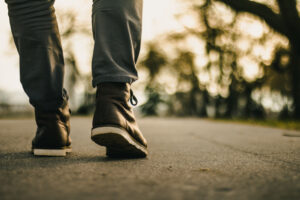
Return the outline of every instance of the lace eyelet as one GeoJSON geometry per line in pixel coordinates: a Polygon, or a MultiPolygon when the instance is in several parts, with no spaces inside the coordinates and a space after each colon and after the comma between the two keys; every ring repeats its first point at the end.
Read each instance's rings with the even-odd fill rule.
{"type": "Polygon", "coordinates": [[[138,101],[135,95],[134,95],[132,90],[130,88],[130,103],[134,106],[136,106],[138,103],[138,101]]]}

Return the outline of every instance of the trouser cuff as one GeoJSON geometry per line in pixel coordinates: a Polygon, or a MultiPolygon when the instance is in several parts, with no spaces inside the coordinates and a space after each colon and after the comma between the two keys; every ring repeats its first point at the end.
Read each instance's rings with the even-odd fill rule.
{"type": "Polygon", "coordinates": [[[98,84],[108,82],[115,82],[126,83],[130,83],[130,84],[134,82],[139,78],[135,76],[100,76],[102,77],[97,77],[93,79],[92,83],[93,87],[96,87],[98,84]]]}

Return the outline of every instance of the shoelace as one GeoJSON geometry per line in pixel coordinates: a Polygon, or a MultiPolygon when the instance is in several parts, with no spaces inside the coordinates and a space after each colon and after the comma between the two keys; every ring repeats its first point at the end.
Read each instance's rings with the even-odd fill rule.
{"type": "Polygon", "coordinates": [[[134,106],[136,106],[138,103],[138,101],[131,88],[130,90],[130,103],[134,106]]]}

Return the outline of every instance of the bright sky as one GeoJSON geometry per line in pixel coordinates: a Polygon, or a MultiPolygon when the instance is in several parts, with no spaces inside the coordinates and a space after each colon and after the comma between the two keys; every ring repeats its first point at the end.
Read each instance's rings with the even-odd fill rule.
{"type": "MultiPolygon", "coordinates": [[[[0,36],[0,90],[4,90],[13,93],[18,93],[17,97],[14,101],[18,102],[27,101],[25,94],[23,92],[22,87],[19,81],[19,76],[18,59],[16,50],[11,48],[9,44],[10,34],[9,20],[7,14],[7,8],[5,3],[1,0],[0,5],[0,28],[1,26],[0,36]]],[[[156,37],[157,35],[162,34],[168,30],[177,29],[179,25],[175,19],[174,15],[179,12],[183,11],[181,5],[175,0],[144,0],[143,36],[143,41],[146,42],[156,37]]],[[[78,19],[87,23],[90,23],[90,13],[92,5],[92,0],[78,0],[74,1],[56,0],[56,6],[57,11],[71,9],[78,13],[78,19]]]]}

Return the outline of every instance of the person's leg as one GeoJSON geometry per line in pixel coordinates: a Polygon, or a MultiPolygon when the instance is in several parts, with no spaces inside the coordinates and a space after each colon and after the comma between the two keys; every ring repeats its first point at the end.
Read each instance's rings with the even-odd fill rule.
{"type": "Polygon", "coordinates": [[[6,0],[8,7],[10,23],[13,36],[20,58],[20,77],[22,85],[26,93],[29,97],[30,102],[35,108],[48,111],[55,110],[62,104],[63,100],[66,95],[63,89],[64,64],[63,55],[56,19],[53,6],[54,0],[6,0]]]}
{"type": "Polygon", "coordinates": [[[38,129],[32,145],[35,154],[60,155],[65,155],[66,150],[60,150],[70,146],[69,131],[69,111],[66,92],[63,88],[64,62],[63,55],[58,28],[53,6],[55,0],[5,0],[8,6],[9,16],[13,38],[19,54],[20,60],[20,77],[22,85],[26,93],[29,97],[30,102],[35,108],[36,121],[38,129]],[[49,149],[54,151],[48,151],[49,149]]]}
{"type": "Polygon", "coordinates": [[[97,87],[96,108],[93,120],[92,139],[94,142],[107,148],[107,155],[111,157],[143,157],[147,156],[147,143],[138,127],[131,107],[128,101],[136,100],[130,88],[132,82],[138,79],[136,64],[140,50],[142,22],[142,12],[143,0],[94,0],[93,7],[92,21],[95,44],[92,66],[93,74],[93,86],[97,87]]]}
{"type": "Polygon", "coordinates": [[[136,64],[140,51],[142,24],[142,12],[143,0],[93,0],[93,9],[92,16],[93,34],[95,42],[94,49],[92,66],[93,74],[93,85],[94,87],[103,82],[127,82],[131,83],[138,79],[138,76],[136,68],[136,64]]]}

